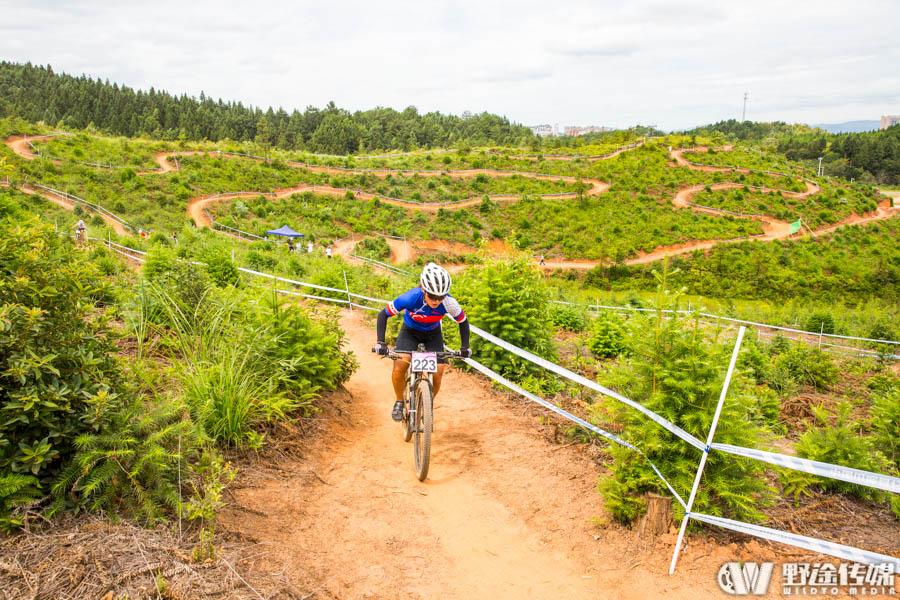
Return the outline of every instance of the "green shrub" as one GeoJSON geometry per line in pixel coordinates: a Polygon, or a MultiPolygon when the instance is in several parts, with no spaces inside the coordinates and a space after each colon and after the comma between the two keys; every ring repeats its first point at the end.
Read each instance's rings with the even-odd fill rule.
{"type": "Polygon", "coordinates": [[[212,282],[219,287],[224,287],[237,285],[239,278],[239,272],[236,266],[232,263],[231,258],[228,252],[224,247],[207,252],[204,257],[204,261],[207,265],[207,271],[212,282]]]}
{"type": "Polygon", "coordinates": [[[585,317],[582,311],[575,307],[553,303],[549,308],[549,318],[551,323],[556,327],[562,330],[577,332],[583,331],[585,327],[585,317]]]}
{"type": "Polygon", "coordinates": [[[832,316],[829,312],[819,311],[811,314],[808,318],[805,325],[806,331],[817,333],[834,334],[834,321],[832,316]]]}
{"type": "Polygon", "coordinates": [[[246,256],[246,263],[250,269],[258,271],[271,271],[277,266],[278,260],[271,256],[259,252],[255,250],[250,250],[246,256]]]}
{"type": "Polygon", "coordinates": [[[870,424],[875,434],[875,444],[896,467],[900,467],[900,388],[896,388],[874,399],[872,404],[870,424]]]}
{"type": "Polygon", "coordinates": [[[745,337],[745,341],[738,359],[737,367],[751,374],[756,384],[760,385],[769,381],[771,373],[771,362],[770,358],[760,346],[759,344],[745,337]]]}
{"type": "Polygon", "coordinates": [[[602,314],[593,320],[587,344],[593,355],[599,359],[613,358],[620,355],[625,349],[625,329],[621,320],[616,315],[602,314]]]}
{"type": "Polygon", "coordinates": [[[0,531],[7,533],[23,525],[23,518],[15,513],[16,509],[23,507],[37,500],[41,497],[39,480],[31,474],[11,473],[0,475],[0,531]]]}
{"type": "Polygon", "coordinates": [[[256,326],[270,328],[269,342],[265,352],[271,362],[284,372],[283,389],[306,400],[323,390],[333,389],[348,380],[358,365],[352,352],[341,352],[345,333],[338,327],[339,316],[337,307],[323,307],[316,304],[309,308],[296,301],[286,301],[267,292],[255,313],[256,326]]]}
{"type": "MultiPolygon", "coordinates": [[[[540,272],[527,255],[520,255],[498,259],[488,259],[455,278],[452,294],[457,297],[473,324],[510,343],[546,358],[554,357],[549,317],[549,292],[540,272]]],[[[473,334],[472,348],[479,361],[505,376],[518,380],[529,374],[540,374],[541,368],[473,334]]]]}
{"type": "Polygon", "coordinates": [[[155,232],[150,236],[149,241],[152,245],[163,246],[171,246],[172,242],[171,237],[167,236],[160,232],[155,232]]]}
{"type": "MultiPolygon", "coordinates": [[[[807,423],[807,430],[799,439],[796,445],[797,456],[807,459],[875,472],[887,472],[888,463],[884,455],[876,449],[875,439],[860,434],[860,424],[849,419],[852,407],[848,402],[840,402],[837,407],[834,425],[829,423],[830,413],[821,405],[814,407],[813,412],[819,428],[807,423]]],[[[886,495],[877,489],[828,478],[816,478],[817,482],[823,489],[849,493],[856,496],[881,501],[886,495]]]]}
{"type": "Polygon", "coordinates": [[[356,245],[355,253],[366,257],[378,260],[385,260],[390,256],[391,250],[385,239],[379,236],[375,236],[363,240],[356,245]]]}
{"type": "Polygon", "coordinates": [[[142,267],[142,274],[148,281],[153,282],[173,270],[177,260],[174,252],[167,247],[159,246],[151,250],[147,256],[145,262],[142,267]]]}
{"type": "Polygon", "coordinates": [[[795,381],[811,386],[819,390],[826,389],[838,380],[839,369],[828,354],[819,348],[802,343],[797,343],[786,352],[774,359],[774,368],[785,373],[795,381]]]}
{"type": "Polygon", "coordinates": [[[110,276],[118,274],[122,269],[122,263],[118,260],[108,255],[94,259],[94,262],[104,275],[110,276]]]}
{"type": "Polygon", "coordinates": [[[121,371],[113,356],[115,337],[105,317],[93,308],[90,298],[105,288],[99,271],[48,226],[31,219],[21,225],[0,222],[0,339],[0,478],[7,492],[0,508],[0,516],[7,515],[11,506],[6,502],[17,502],[39,486],[44,491],[75,452],[74,442],[79,435],[102,428],[107,421],[107,407],[117,405],[123,392],[121,371]],[[12,474],[33,475],[33,480],[26,481],[12,474]]]}

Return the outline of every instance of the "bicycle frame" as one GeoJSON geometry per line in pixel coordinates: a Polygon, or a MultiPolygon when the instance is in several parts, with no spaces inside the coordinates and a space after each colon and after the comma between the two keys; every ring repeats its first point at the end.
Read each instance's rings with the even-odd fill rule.
{"type": "MultiPolygon", "coordinates": [[[[424,481],[427,475],[430,459],[431,435],[434,430],[434,418],[433,401],[434,395],[433,372],[417,370],[413,369],[412,352],[391,350],[387,356],[394,360],[405,360],[404,355],[410,355],[409,365],[407,369],[406,380],[407,389],[403,399],[403,412],[401,420],[404,441],[408,442],[415,437],[413,444],[416,475],[420,481],[424,481]],[[419,390],[423,385],[428,387],[424,392],[419,390]],[[422,408],[422,415],[418,414],[420,404],[422,408]]],[[[458,352],[436,352],[438,358],[460,357],[458,352]]],[[[424,344],[419,344],[417,352],[426,352],[424,344]]]]}

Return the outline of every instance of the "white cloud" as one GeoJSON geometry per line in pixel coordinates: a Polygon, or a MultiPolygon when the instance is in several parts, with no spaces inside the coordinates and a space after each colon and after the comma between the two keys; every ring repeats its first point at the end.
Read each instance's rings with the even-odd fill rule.
{"type": "Polygon", "coordinates": [[[107,3],[100,0],[40,3],[0,0],[0,13],[16,15],[0,24],[0,58],[52,65],[56,71],[99,77],[134,87],[164,89],[174,94],[206,95],[251,105],[302,109],[308,105],[322,106],[330,100],[351,111],[385,105],[400,109],[413,104],[422,112],[492,111],[525,123],[596,124],[626,126],[639,122],[675,129],[739,116],[744,92],[750,92],[748,118],[819,122],[871,119],[899,111],[900,78],[894,65],[900,63],[900,38],[896,33],[900,4],[890,0],[820,1],[720,3],[707,0],[614,2],[585,0],[551,3],[536,0],[464,2],[456,1],[374,3],[355,1],[176,2],[172,1],[107,3]]]}

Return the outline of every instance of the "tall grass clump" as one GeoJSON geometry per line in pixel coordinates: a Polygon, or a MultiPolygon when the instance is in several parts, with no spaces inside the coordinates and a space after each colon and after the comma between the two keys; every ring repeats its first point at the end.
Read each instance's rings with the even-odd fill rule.
{"type": "Polygon", "coordinates": [[[196,302],[172,293],[179,287],[151,285],[151,295],[162,310],[171,341],[174,372],[182,385],[186,407],[205,438],[230,446],[259,447],[264,439],[258,428],[262,423],[285,419],[296,410],[310,406],[319,393],[335,387],[347,379],[357,366],[351,354],[340,351],[343,337],[335,314],[320,315],[296,302],[285,301],[269,290],[209,287],[196,302]]]}
{"type": "Polygon", "coordinates": [[[243,293],[238,291],[215,293],[210,289],[199,304],[191,306],[162,287],[154,287],[152,292],[166,316],[176,353],[174,357],[175,373],[182,384],[185,401],[192,418],[206,438],[229,445],[247,445],[257,448],[263,440],[252,426],[269,419],[281,417],[293,408],[292,401],[277,391],[278,373],[267,367],[261,351],[261,332],[248,332],[239,324],[244,316],[243,293]]]}

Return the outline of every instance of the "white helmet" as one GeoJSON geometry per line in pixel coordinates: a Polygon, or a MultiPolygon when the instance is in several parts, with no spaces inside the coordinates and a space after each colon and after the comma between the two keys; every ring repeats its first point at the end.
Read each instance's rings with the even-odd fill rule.
{"type": "Polygon", "coordinates": [[[430,296],[445,296],[449,292],[451,285],[451,277],[447,270],[431,261],[423,269],[420,279],[421,286],[430,296]]]}

